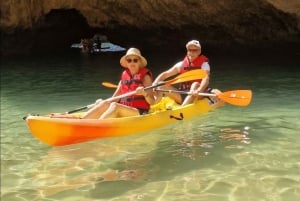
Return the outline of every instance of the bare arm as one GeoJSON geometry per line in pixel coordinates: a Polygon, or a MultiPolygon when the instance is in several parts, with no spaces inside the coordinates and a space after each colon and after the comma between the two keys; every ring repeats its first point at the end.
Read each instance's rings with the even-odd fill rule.
{"type": "Polygon", "coordinates": [[[204,92],[204,90],[208,87],[210,78],[210,71],[207,71],[206,69],[207,76],[204,78],[202,80],[199,86],[195,91],[196,93],[203,92],[204,92]]]}
{"type": "MultiPolygon", "coordinates": [[[[153,90],[149,90],[145,91],[143,89],[142,96],[143,94],[147,102],[151,105],[155,103],[154,93],[153,90]]],[[[152,79],[148,74],[146,75],[145,76],[143,80],[143,85],[146,87],[148,87],[152,85],[152,79]]]]}
{"type": "MultiPolygon", "coordinates": [[[[120,95],[121,95],[121,81],[119,81],[118,85],[113,95],[111,96],[114,97],[120,95]]],[[[118,101],[119,100],[115,101],[118,102],[118,101]]]]}
{"type": "Polygon", "coordinates": [[[203,92],[204,92],[204,90],[208,87],[210,79],[210,66],[208,62],[204,62],[201,67],[202,67],[202,69],[206,71],[207,75],[206,77],[202,79],[202,81],[199,86],[200,87],[197,87],[195,91],[196,93],[203,92]]]}
{"type": "Polygon", "coordinates": [[[156,79],[155,79],[153,83],[156,84],[160,82],[161,81],[163,81],[168,78],[172,76],[176,75],[180,73],[180,68],[181,62],[178,63],[174,65],[174,66],[158,75],[156,79]]]}

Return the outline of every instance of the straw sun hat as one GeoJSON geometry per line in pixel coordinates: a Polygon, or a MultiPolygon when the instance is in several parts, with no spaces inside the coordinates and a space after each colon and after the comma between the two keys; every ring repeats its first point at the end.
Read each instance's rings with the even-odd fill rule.
{"type": "Polygon", "coordinates": [[[136,48],[129,48],[126,53],[120,60],[121,67],[122,66],[126,68],[127,67],[126,63],[127,64],[126,58],[129,56],[134,55],[134,56],[138,56],[140,58],[142,66],[143,67],[147,66],[147,61],[141,54],[140,50],[136,48]]]}

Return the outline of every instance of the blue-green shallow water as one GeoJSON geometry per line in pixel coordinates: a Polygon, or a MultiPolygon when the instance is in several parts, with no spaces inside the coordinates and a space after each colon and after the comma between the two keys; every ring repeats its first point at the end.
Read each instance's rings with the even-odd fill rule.
{"type": "MultiPolygon", "coordinates": [[[[109,138],[63,147],[50,147],[38,141],[31,135],[22,119],[28,113],[47,114],[53,112],[65,112],[92,103],[99,97],[107,98],[113,91],[100,86],[101,81],[117,82],[122,69],[118,64],[121,54],[108,54],[95,57],[73,56],[28,58],[2,62],[1,67],[1,200],[13,201],[34,200],[62,200],[66,201],[81,200],[87,201],[94,200],[157,200],[161,201],[182,200],[236,201],[241,200],[295,201],[300,199],[300,115],[299,103],[300,97],[299,62],[253,61],[253,57],[240,60],[217,59],[211,58],[212,72],[211,85],[223,90],[246,89],[253,89],[253,100],[249,107],[236,107],[229,104],[206,115],[141,134],[115,138],[109,138]]],[[[177,55],[144,55],[149,58],[149,63],[156,75],[181,57],[177,55]]]]}

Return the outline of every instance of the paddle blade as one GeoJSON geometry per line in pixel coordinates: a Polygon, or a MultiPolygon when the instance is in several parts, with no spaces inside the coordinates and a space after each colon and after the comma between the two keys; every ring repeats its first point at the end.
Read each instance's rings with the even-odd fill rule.
{"type": "Polygon", "coordinates": [[[109,88],[117,88],[118,85],[112,84],[114,83],[106,82],[102,82],[102,85],[109,88]]]}
{"type": "Polygon", "coordinates": [[[217,96],[217,97],[225,102],[226,102],[233,105],[240,106],[246,106],[250,104],[252,97],[252,91],[250,90],[235,90],[233,91],[229,91],[222,93],[218,95],[217,96]]]}
{"type": "MultiPolygon", "coordinates": [[[[184,82],[195,80],[202,79],[207,75],[206,71],[202,69],[198,69],[196,70],[188,71],[184,73],[177,76],[173,79],[167,81],[163,84],[175,84],[179,83],[184,82]]],[[[118,85],[108,82],[102,82],[102,85],[109,88],[117,88],[118,86],[118,85]]],[[[154,88],[158,86],[154,86],[150,88],[154,88]]],[[[163,85],[161,84],[157,85],[159,86],[163,85]]]]}
{"type": "Polygon", "coordinates": [[[173,79],[165,82],[168,84],[175,84],[189,81],[202,79],[206,77],[207,75],[206,71],[202,69],[196,69],[198,70],[194,70],[188,71],[179,75],[173,79]]]}

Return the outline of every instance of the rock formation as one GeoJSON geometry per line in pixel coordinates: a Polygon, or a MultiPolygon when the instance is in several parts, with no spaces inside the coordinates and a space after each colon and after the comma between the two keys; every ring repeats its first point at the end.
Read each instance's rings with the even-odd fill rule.
{"type": "Polygon", "coordinates": [[[78,42],[84,37],[90,37],[97,31],[107,34],[108,38],[126,47],[133,45],[147,46],[149,48],[158,47],[181,48],[187,39],[198,38],[209,47],[230,47],[234,46],[255,47],[264,45],[289,43],[290,44],[299,44],[300,32],[300,0],[294,0],[203,0],[87,0],[53,0],[49,1],[33,0],[7,0],[0,2],[1,12],[0,28],[2,33],[1,40],[1,55],[16,55],[20,54],[55,50],[69,48],[71,43],[78,42]]]}

